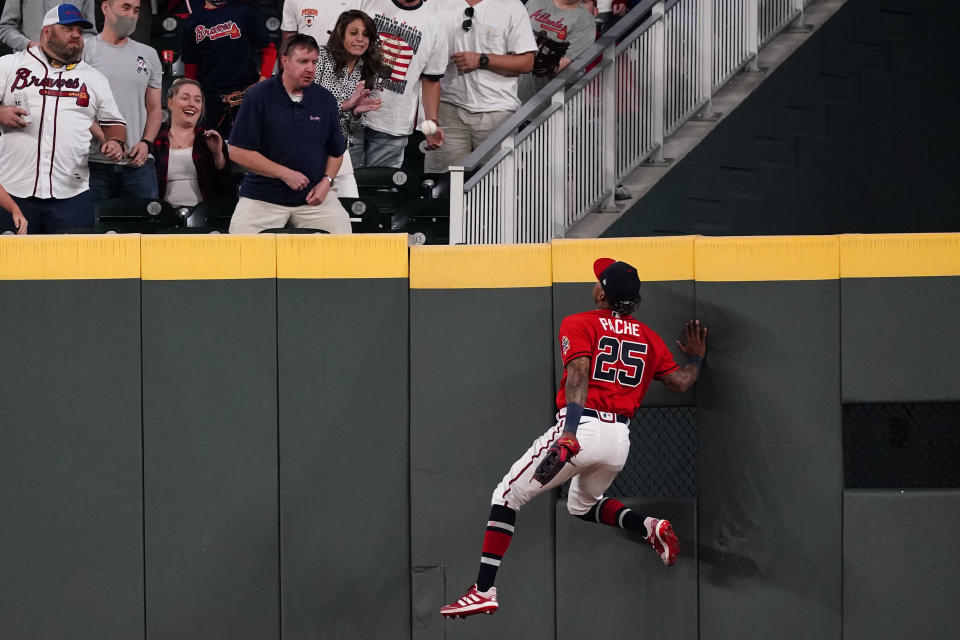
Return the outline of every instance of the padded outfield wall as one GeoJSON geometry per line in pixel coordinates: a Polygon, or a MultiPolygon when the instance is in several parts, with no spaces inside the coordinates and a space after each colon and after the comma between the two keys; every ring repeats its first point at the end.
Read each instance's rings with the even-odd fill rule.
{"type": "Polygon", "coordinates": [[[949,534],[959,525],[960,491],[846,488],[841,410],[849,404],[958,402],[960,395],[951,364],[960,354],[960,235],[615,239],[528,246],[407,248],[405,236],[111,236],[0,238],[0,550],[0,638],[398,638],[402,639],[627,637],[667,629],[677,638],[952,637],[959,631],[957,553],[949,534]],[[569,518],[562,500],[540,499],[524,509],[499,582],[503,606],[495,617],[444,623],[436,610],[473,582],[492,488],[509,465],[551,423],[558,368],[554,335],[561,317],[590,307],[591,261],[605,254],[635,263],[644,279],[639,315],[672,345],[685,319],[696,314],[710,326],[709,356],[695,390],[679,396],[652,389],[647,405],[696,407],[696,496],[624,495],[636,508],[672,518],[685,545],[682,562],[667,570],[636,537],[569,518]]]}

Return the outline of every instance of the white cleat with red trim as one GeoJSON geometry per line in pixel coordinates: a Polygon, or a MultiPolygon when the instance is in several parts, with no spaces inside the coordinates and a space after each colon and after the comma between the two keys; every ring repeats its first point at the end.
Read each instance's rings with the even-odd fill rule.
{"type": "Polygon", "coordinates": [[[479,614],[494,614],[498,608],[496,587],[491,587],[487,592],[479,592],[474,584],[466,594],[455,602],[441,608],[441,615],[447,618],[464,618],[468,616],[479,614]]]}
{"type": "Polygon", "coordinates": [[[646,539],[653,547],[658,554],[665,565],[670,566],[676,562],[679,554],[679,542],[669,521],[649,517],[645,519],[645,524],[649,533],[646,539]]]}

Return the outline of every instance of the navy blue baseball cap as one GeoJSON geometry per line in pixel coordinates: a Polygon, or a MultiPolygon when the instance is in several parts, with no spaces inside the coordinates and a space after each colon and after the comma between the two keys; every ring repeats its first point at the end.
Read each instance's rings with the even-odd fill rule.
{"type": "Polygon", "coordinates": [[[56,24],[67,25],[71,25],[78,24],[84,28],[89,29],[93,27],[92,23],[86,20],[79,9],[75,6],[71,4],[61,4],[47,11],[43,21],[42,26],[48,26],[56,24]]]}
{"type": "Polygon", "coordinates": [[[607,298],[611,303],[624,302],[634,302],[638,298],[641,285],[637,271],[633,266],[621,261],[616,261],[610,258],[598,258],[594,264],[594,272],[607,298]]]}

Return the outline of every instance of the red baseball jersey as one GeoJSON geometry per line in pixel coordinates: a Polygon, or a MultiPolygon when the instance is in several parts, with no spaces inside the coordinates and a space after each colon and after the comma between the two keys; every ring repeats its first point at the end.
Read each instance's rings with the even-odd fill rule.
{"type": "Polygon", "coordinates": [[[590,358],[588,392],[585,407],[632,417],[640,405],[652,381],[674,371],[678,366],[663,340],[646,325],[629,316],[622,317],[610,310],[594,310],[568,316],[562,321],[558,335],[564,371],[556,401],[558,409],[566,406],[565,386],[567,377],[566,365],[574,359],[585,356],[590,358]]]}

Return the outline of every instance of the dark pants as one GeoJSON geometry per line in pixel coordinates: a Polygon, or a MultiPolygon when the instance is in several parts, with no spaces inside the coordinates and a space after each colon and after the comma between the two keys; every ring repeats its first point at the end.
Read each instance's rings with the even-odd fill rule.
{"type": "Polygon", "coordinates": [[[142,167],[134,167],[123,165],[94,162],[89,162],[90,178],[90,189],[95,202],[100,200],[125,197],[136,198],[158,198],[158,185],[156,172],[153,159],[148,158],[142,167]]]}
{"type": "MultiPolygon", "coordinates": [[[[87,190],[76,196],[64,199],[44,199],[32,197],[26,198],[11,196],[20,208],[28,223],[28,234],[53,233],[76,229],[92,228],[95,222],[94,201],[91,192],[87,190]]],[[[6,215],[0,216],[0,232],[16,231],[11,217],[7,211],[6,215]]]]}

